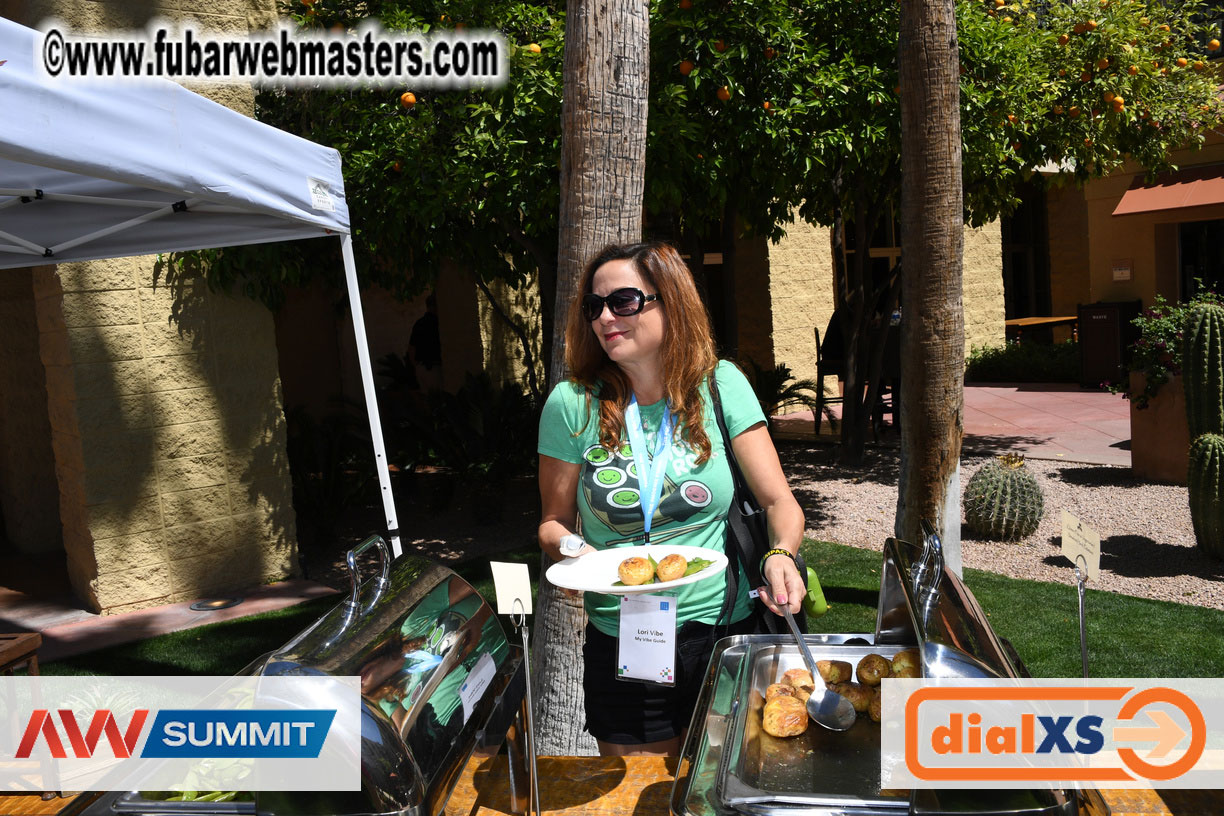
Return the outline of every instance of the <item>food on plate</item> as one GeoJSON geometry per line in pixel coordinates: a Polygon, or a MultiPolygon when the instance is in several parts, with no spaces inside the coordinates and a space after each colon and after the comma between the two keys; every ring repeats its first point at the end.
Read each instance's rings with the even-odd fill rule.
{"type": "Polygon", "coordinates": [[[901,679],[913,679],[922,677],[921,670],[916,666],[907,664],[898,669],[894,668],[891,677],[901,679]]]}
{"type": "Polygon", "coordinates": [[[654,566],[647,558],[635,557],[630,557],[621,562],[618,568],[618,572],[620,579],[625,585],[634,586],[645,584],[654,578],[654,566]]]}
{"type": "Polygon", "coordinates": [[[672,553],[657,563],[649,553],[644,557],[631,557],[621,562],[618,568],[619,581],[613,582],[613,586],[638,586],[646,584],[671,582],[701,572],[716,562],[712,559],[696,557],[687,559],[678,553],[672,553]]]}
{"type": "Polygon", "coordinates": [[[822,678],[826,684],[835,684],[850,681],[853,676],[853,668],[849,662],[836,660],[822,660],[817,662],[817,668],[822,678]]]}
{"type": "Polygon", "coordinates": [[[671,581],[684,577],[688,566],[688,562],[682,555],[676,554],[672,554],[667,556],[658,562],[655,573],[659,581],[671,581]]]}
{"type": "Polygon", "coordinates": [[[833,685],[832,690],[849,700],[857,713],[867,712],[871,700],[872,690],[868,687],[855,682],[844,682],[833,685]]]}
{"type": "Polygon", "coordinates": [[[892,659],[892,672],[894,677],[920,677],[921,662],[918,650],[911,648],[899,652],[894,655],[892,659]],[[903,673],[907,668],[911,668],[918,673],[910,674],[903,673]]]}
{"type": "Polygon", "coordinates": [[[795,696],[795,691],[794,687],[786,683],[780,682],[769,685],[765,692],[765,701],[767,702],[779,696],[795,696]]]}
{"type": "Polygon", "coordinates": [[[856,668],[856,676],[859,682],[868,686],[878,686],[882,679],[891,676],[892,666],[888,659],[878,654],[873,653],[867,655],[861,659],[856,668]]]}
{"type": "Polygon", "coordinates": [[[868,707],[868,713],[872,721],[877,723],[881,721],[882,713],[882,693],[880,687],[874,687],[872,697],[868,707]]]}
{"type": "Polygon", "coordinates": [[[766,703],[763,712],[762,725],[767,734],[777,737],[787,737],[799,735],[806,731],[808,723],[808,716],[805,705],[796,698],[783,695],[774,698],[766,703]]]}

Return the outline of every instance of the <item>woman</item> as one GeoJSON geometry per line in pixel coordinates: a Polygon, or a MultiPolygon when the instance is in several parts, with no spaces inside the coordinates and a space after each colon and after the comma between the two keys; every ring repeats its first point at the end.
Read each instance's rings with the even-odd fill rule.
{"type": "MultiPolygon", "coordinates": [[[[733,493],[732,479],[708,393],[708,376],[715,371],[733,451],[756,498],[766,511],[772,547],[781,551],[764,559],[762,599],[775,614],[781,604],[798,613],[805,588],[794,562],[804,528],[803,514],[788,487],[753,390],[735,366],[716,359],[708,316],[686,265],[670,245],[651,243],[608,247],[587,266],[567,323],[566,353],[573,380],[559,384],[548,397],[540,422],[541,548],[555,560],[609,547],[664,542],[725,550],[727,512],[733,493]],[[660,464],[666,479],[648,479],[652,466],[660,464]],[[642,489],[638,476],[649,486],[663,483],[654,495],[642,489]],[[631,435],[640,441],[627,447],[631,435]]],[[[584,655],[587,730],[596,738],[602,755],[678,755],[710,653],[716,624],[729,624],[728,634],[744,629],[752,610],[744,579],[727,618],[719,620],[727,587],[723,580],[705,580],[682,588],[677,599],[675,686],[617,681],[618,597],[587,592],[584,600],[589,618],[584,655]]]]}

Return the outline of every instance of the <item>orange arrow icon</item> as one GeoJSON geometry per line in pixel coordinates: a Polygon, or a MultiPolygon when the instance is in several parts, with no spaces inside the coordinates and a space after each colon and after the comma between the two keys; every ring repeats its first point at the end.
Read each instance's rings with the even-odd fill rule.
{"type": "Polygon", "coordinates": [[[1112,739],[1116,742],[1157,742],[1155,746],[1148,755],[1149,758],[1158,759],[1164,757],[1180,743],[1187,735],[1185,730],[1165,711],[1157,709],[1148,711],[1147,715],[1155,725],[1154,727],[1114,727],[1112,739]]]}

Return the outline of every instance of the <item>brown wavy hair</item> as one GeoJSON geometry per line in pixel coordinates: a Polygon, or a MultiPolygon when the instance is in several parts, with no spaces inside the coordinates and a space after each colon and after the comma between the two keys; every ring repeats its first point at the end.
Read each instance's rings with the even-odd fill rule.
{"type": "Polygon", "coordinates": [[[660,242],[608,245],[585,267],[576,296],[570,307],[566,332],[566,360],[573,380],[586,388],[589,418],[592,397],[598,399],[600,442],[608,450],[620,447],[625,411],[632,395],[631,384],[621,368],[606,355],[581,308],[582,296],[591,293],[594,274],[605,262],[629,260],[642,278],[660,295],[666,319],[660,352],[665,397],[679,423],[681,438],[698,453],[698,465],[710,459],[711,444],[703,425],[703,407],[698,386],[711,374],[718,362],[708,314],[689,269],[673,246],[660,242]]]}

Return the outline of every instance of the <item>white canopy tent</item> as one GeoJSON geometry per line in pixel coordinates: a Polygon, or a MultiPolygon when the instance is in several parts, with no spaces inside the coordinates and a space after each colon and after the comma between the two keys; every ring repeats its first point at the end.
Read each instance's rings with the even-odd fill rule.
{"type": "Polygon", "coordinates": [[[401,549],[359,292],[339,153],[260,123],[165,80],[113,81],[40,80],[32,62],[41,50],[41,33],[0,18],[0,166],[0,269],[327,236],[340,238],[366,404],[388,532],[395,556],[401,549]]]}

